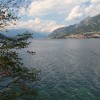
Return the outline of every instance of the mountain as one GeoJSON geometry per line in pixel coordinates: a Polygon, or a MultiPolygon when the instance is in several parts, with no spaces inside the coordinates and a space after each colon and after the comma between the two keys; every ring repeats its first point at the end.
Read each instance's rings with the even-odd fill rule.
{"type": "Polygon", "coordinates": [[[54,38],[64,38],[69,35],[72,34],[80,34],[91,33],[95,32],[93,33],[98,32],[100,32],[100,14],[97,15],[93,17],[88,17],[81,21],[80,23],[72,25],[65,27],[59,28],[53,31],[49,36],[49,37],[54,38]]]}
{"type": "Polygon", "coordinates": [[[27,31],[31,33],[33,33],[33,37],[36,38],[43,38],[47,37],[47,34],[46,33],[38,32],[33,31],[28,29],[11,29],[6,32],[3,33],[7,36],[14,36],[18,34],[22,34],[27,31]]]}
{"type": "Polygon", "coordinates": [[[63,38],[67,35],[69,35],[71,31],[75,28],[76,25],[71,25],[67,27],[62,27],[55,30],[49,35],[49,37],[54,38],[63,38]]]}

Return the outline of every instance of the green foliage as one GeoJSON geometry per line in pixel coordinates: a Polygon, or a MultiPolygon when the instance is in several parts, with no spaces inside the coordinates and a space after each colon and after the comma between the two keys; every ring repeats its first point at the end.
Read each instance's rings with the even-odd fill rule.
{"type": "Polygon", "coordinates": [[[18,14],[18,13],[21,8],[25,8],[26,9],[29,4],[28,2],[30,1],[22,0],[0,0],[0,30],[5,29],[7,25],[8,26],[12,24],[15,25],[16,25],[16,21],[19,19],[18,14]]]}
{"type": "MultiPolygon", "coordinates": [[[[31,43],[26,41],[30,38],[32,38],[32,34],[31,34],[27,32],[21,35],[18,34],[16,37],[8,38],[6,38],[0,41],[1,44],[0,49],[0,71],[2,78],[7,77],[12,77],[13,79],[13,81],[8,84],[7,84],[2,88],[3,90],[0,95],[4,97],[6,97],[5,95],[9,93],[10,92],[6,91],[6,88],[9,88],[9,91],[12,93],[11,91],[13,91],[13,88],[17,86],[17,88],[20,88],[22,92],[21,92],[15,91],[16,95],[17,93],[18,92],[19,95],[25,95],[25,91],[29,91],[30,89],[29,95],[31,92],[31,96],[33,94],[34,96],[34,93],[33,88],[29,88],[29,87],[25,82],[27,83],[27,81],[31,83],[35,81],[36,81],[37,77],[37,71],[34,69],[28,69],[28,66],[24,66],[24,64],[20,61],[22,60],[19,56],[18,52],[17,52],[20,48],[20,50],[27,47],[27,46],[31,43]],[[23,85],[26,89],[23,90],[23,86],[22,88],[23,85]]],[[[16,97],[15,93],[13,96],[16,97]]]]}
{"type": "Polygon", "coordinates": [[[27,85],[22,83],[23,84],[19,83],[17,83],[12,85],[14,86],[9,90],[9,89],[5,91],[1,94],[0,93],[1,100],[17,100],[15,99],[20,100],[18,99],[23,100],[28,100],[26,99],[30,100],[33,100],[33,97],[34,99],[37,94],[37,91],[35,90],[31,87],[27,85]]]}
{"type": "MultiPolygon", "coordinates": [[[[29,83],[32,83],[37,80],[37,70],[33,69],[28,69],[28,66],[24,66],[24,63],[22,63],[22,59],[19,56],[18,50],[23,50],[21,49],[27,48],[30,43],[29,41],[28,43],[28,39],[31,38],[32,38],[32,34],[28,33],[30,32],[26,32],[20,35],[19,33],[17,36],[13,37],[4,37],[4,35],[2,39],[0,39],[0,83],[2,83],[1,79],[5,79],[10,77],[13,80],[9,82],[8,81],[6,85],[0,86],[0,100],[12,100],[23,97],[24,99],[25,95],[29,95],[34,97],[35,94],[36,96],[36,92],[33,88],[29,83]],[[27,83],[28,81],[28,85],[27,83]]],[[[16,20],[20,19],[17,17],[18,11],[18,10],[24,6],[25,0],[0,0],[0,32],[5,29],[7,28],[5,27],[11,24],[15,25],[16,20]]],[[[31,51],[30,54],[32,54],[31,51]]],[[[27,98],[29,98],[28,96],[27,98]]]]}

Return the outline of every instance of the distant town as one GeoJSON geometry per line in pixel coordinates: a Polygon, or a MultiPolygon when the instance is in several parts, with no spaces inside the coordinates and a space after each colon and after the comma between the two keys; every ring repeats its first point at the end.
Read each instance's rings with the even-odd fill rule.
{"type": "Polygon", "coordinates": [[[100,32],[95,33],[97,32],[93,33],[95,32],[86,32],[88,33],[80,34],[73,34],[65,36],[66,39],[71,38],[79,39],[80,37],[81,39],[84,38],[82,39],[87,38],[100,38],[100,32]]]}

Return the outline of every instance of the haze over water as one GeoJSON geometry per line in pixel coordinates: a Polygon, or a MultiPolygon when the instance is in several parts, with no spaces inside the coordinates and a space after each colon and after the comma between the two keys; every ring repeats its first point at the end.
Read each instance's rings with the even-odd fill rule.
{"type": "Polygon", "coordinates": [[[41,71],[40,75],[40,79],[37,85],[35,86],[38,88],[39,92],[39,94],[36,100],[100,100],[100,39],[65,39],[57,40],[49,39],[51,40],[45,39],[34,39],[31,44],[29,48],[29,50],[37,52],[36,53],[36,55],[29,57],[31,56],[26,56],[28,57],[23,59],[26,63],[27,64],[34,68],[36,68],[41,71]]]}

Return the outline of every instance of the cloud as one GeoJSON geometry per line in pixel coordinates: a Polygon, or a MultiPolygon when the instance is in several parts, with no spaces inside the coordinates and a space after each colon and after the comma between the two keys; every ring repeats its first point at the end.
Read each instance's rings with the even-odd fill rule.
{"type": "Polygon", "coordinates": [[[90,0],[91,3],[96,3],[94,4],[100,3],[100,0],[90,0]]]}
{"type": "MultiPolygon", "coordinates": [[[[53,14],[57,15],[58,18],[60,15],[60,17],[65,16],[66,19],[69,20],[78,19],[78,18],[80,19],[82,15],[86,14],[87,16],[88,14],[88,10],[89,12],[92,8],[92,10],[96,8],[95,5],[96,7],[99,3],[100,5],[100,0],[55,0],[57,1],[51,0],[35,0],[37,1],[32,1],[29,6],[27,10],[27,12],[25,12],[25,9],[21,9],[20,13],[23,15],[25,14],[32,17],[32,16],[37,17],[43,16],[41,17],[48,15],[46,16],[51,16],[51,18],[53,14]],[[93,8],[90,7],[93,6],[93,8]],[[67,15],[67,19],[66,17],[67,15]]],[[[48,17],[47,18],[48,20],[48,17]]]]}
{"type": "Polygon", "coordinates": [[[37,19],[26,21],[27,22],[22,21],[18,21],[16,26],[13,25],[8,27],[8,29],[24,29],[24,28],[32,30],[38,32],[51,32],[57,28],[65,26],[63,25],[58,24],[54,21],[44,20],[39,19],[41,18],[35,18],[37,19]]]}
{"type": "Polygon", "coordinates": [[[100,0],[90,0],[89,2],[85,2],[80,5],[74,7],[68,15],[66,19],[67,20],[74,20],[78,19],[79,20],[83,18],[88,16],[92,16],[96,15],[100,13],[100,0]],[[88,6],[88,4],[89,4],[89,5],[88,6]]]}
{"type": "MultiPolygon", "coordinates": [[[[34,1],[30,4],[28,8],[28,12],[30,16],[38,16],[47,15],[53,13],[57,13],[55,14],[60,13],[65,13],[65,14],[69,12],[71,9],[77,5],[79,5],[85,1],[88,1],[86,0],[78,0],[80,1],[74,0],[55,0],[57,1],[51,0],[37,0],[35,1],[34,1]]],[[[23,8],[21,12],[22,12],[23,15],[24,10],[23,12],[23,8]]]]}
{"type": "Polygon", "coordinates": [[[19,11],[19,16],[24,15],[28,12],[24,9],[26,8],[21,8],[19,11]]]}
{"type": "Polygon", "coordinates": [[[89,15],[92,16],[96,15],[100,13],[100,0],[91,0],[91,5],[90,5],[84,9],[85,13],[89,16],[89,15]]]}
{"type": "MultiPolygon", "coordinates": [[[[100,0],[55,0],[57,1],[53,0],[32,0],[32,1],[29,5],[27,9],[27,11],[24,11],[26,10],[22,8],[20,11],[20,17],[21,15],[25,15],[24,17],[26,21],[27,17],[28,19],[33,18],[37,18],[35,17],[39,18],[38,17],[43,19],[45,20],[40,21],[41,23],[37,25],[33,20],[32,20],[35,25],[37,26],[36,29],[41,29],[39,30],[43,31],[47,29],[43,29],[43,25],[44,26],[50,31],[51,30],[47,28],[49,24],[50,25],[51,25],[50,23],[52,22],[53,26],[56,26],[56,24],[59,26],[57,23],[59,22],[60,23],[66,24],[68,25],[73,24],[80,21],[81,20],[88,16],[93,16],[99,13],[100,13],[100,0]],[[50,20],[54,20],[55,21],[48,21],[50,20]],[[26,19],[25,17],[26,15],[26,19]],[[47,25],[44,25],[45,24],[47,25]],[[38,27],[40,28],[37,28],[38,27]]],[[[23,22],[24,24],[29,23],[28,20],[27,22],[23,22]]],[[[52,27],[51,29],[53,30],[52,27]]]]}
{"type": "Polygon", "coordinates": [[[61,0],[63,1],[59,0],[55,0],[57,1],[51,0],[41,0],[37,1],[33,1],[30,6],[29,5],[28,11],[31,17],[33,14],[34,16],[38,15],[37,16],[41,15],[45,15],[51,13],[55,13],[53,12],[58,13],[56,12],[60,13],[58,12],[64,12],[66,9],[65,10],[66,6],[66,0],[61,0]]]}
{"type": "Polygon", "coordinates": [[[82,17],[83,14],[82,13],[83,8],[82,10],[80,6],[75,6],[77,7],[73,8],[71,12],[66,19],[67,20],[71,20],[82,17]]]}

